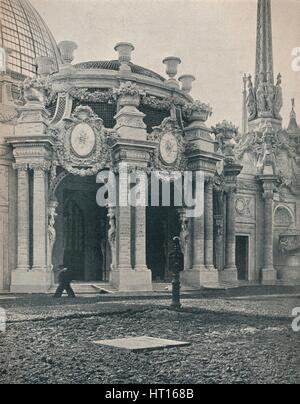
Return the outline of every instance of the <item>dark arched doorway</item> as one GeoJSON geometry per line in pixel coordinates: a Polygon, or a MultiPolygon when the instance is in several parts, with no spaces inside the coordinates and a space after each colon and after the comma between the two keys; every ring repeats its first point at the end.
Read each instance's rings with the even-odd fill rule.
{"type": "Polygon", "coordinates": [[[83,178],[72,176],[70,175],[63,180],[56,193],[59,204],[56,222],[57,237],[54,249],[53,259],[55,267],[62,264],[71,269],[74,275],[74,280],[83,282],[108,281],[111,261],[111,255],[107,236],[108,230],[107,209],[99,207],[96,201],[96,194],[99,187],[94,176],[83,178]]]}
{"type": "Polygon", "coordinates": [[[170,196],[168,206],[162,201],[162,189],[165,184],[161,179],[159,185],[160,191],[159,202],[158,206],[150,206],[153,205],[151,190],[149,188],[149,205],[147,208],[147,219],[146,223],[147,229],[147,266],[152,272],[153,281],[160,282],[171,282],[172,274],[169,267],[169,257],[173,247],[173,238],[176,236],[180,236],[181,228],[179,211],[174,202],[175,189],[174,182],[171,182],[167,188],[169,188],[170,196]]]}

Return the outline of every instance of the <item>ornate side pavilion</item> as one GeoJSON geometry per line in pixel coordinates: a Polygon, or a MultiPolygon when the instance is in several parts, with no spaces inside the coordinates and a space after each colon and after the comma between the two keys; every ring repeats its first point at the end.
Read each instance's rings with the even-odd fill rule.
{"type": "MultiPolygon", "coordinates": [[[[300,216],[300,131],[296,119],[294,102],[288,129],[283,129],[280,113],[283,101],[280,74],[274,82],[270,0],[258,0],[257,52],[255,83],[250,76],[244,79],[244,120],[242,134],[234,124],[225,121],[210,129],[206,123],[212,113],[211,106],[190,97],[194,76],[185,75],[177,79],[177,69],[182,60],[175,57],[164,58],[167,78],[132,63],[133,44],[120,43],[115,46],[117,60],[73,64],[77,44],[67,41],[56,45],[45,24],[27,0],[1,0],[1,22],[3,27],[0,124],[0,291],[47,293],[55,283],[54,268],[62,263],[73,270],[76,280],[83,282],[108,282],[118,291],[151,291],[153,281],[170,281],[168,260],[172,237],[180,235],[186,264],[181,281],[194,288],[219,284],[235,284],[239,282],[274,284],[278,282],[294,283],[300,281],[300,235],[298,231],[300,216]],[[204,191],[204,215],[190,219],[186,208],[178,208],[171,202],[171,206],[101,207],[96,203],[97,190],[102,183],[99,174],[110,169],[119,179],[125,162],[131,173],[142,171],[148,177],[153,172],[202,172],[205,178],[204,191]],[[10,45],[15,31],[6,21],[11,12],[35,20],[44,36],[43,45],[32,47],[41,51],[34,55],[30,47],[36,40],[35,36],[28,43],[28,55],[18,43],[13,51],[10,45]],[[29,59],[36,57],[37,74],[29,59]]],[[[122,189],[116,188],[119,198],[122,189]]]]}

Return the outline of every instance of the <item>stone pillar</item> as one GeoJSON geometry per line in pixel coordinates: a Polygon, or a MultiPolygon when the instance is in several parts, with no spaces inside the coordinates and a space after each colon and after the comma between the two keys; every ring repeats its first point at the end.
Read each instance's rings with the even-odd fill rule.
{"type": "Polygon", "coordinates": [[[30,166],[33,170],[33,270],[40,270],[44,271],[47,270],[47,236],[48,232],[47,219],[47,190],[46,186],[47,172],[46,174],[47,166],[42,164],[34,164],[30,166]]]}
{"type": "Polygon", "coordinates": [[[238,277],[236,263],[236,215],[235,211],[236,197],[236,190],[232,187],[228,189],[226,197],[227,203],[226,208],[226,251],[224,275],[223,280],[230,281],[237,281],[238,277]]]}
{"type": "Polygon", "coordinates": [[[224,167],[225,180],[226,200],[226,230],[225,243],[226,241],[225,250],[225,266],[224,271],[220,271],[220,280],[223,282],[238,282],[238,275],[236,263],[236,202],[237,182],[237,178],[240,173],[243,167],[233,162],[229,164],[224,167]]]}
{"type": "Polygon", "coordinates": [[[204,239],[204,233],[205,227],[204,216],[202,215],[201,217],[197,217],[192,219],[193,222],[192,227],[193,249],[193,253],[192,270],[198,272],[206,270],[205,265],[205,254],[204,250],[205,246],[204,239]]]}
{"type": "Polygon", "coordinates": [[[126,185],[127,178],[124,176],[124,172],[119,174],[118,195],[118,203],[116,219],[117,235],[117,268],[111,272],[110,277],[111,284],[120,291],[128,292],[129,291],[152,291],[152,279],[151,272],[146,265],[146,210],[145,206],[141,207],[135,207],[129,206],[128,199],[128,193],[129,189],[126,185]],[[128,206],[124,206],[127,200],[128,206]]]}
{"type": "Polygon", "coordinates": [[[277,272],[274,267],[274,263],[273,238],[274,234],[273,223],[273,213],[274,197],[274,193],[278,179],[276,176],[262,176],[261,179],[263,183],[264,195],[263,193],[264,203],[264,224],[263,222],[264,230],[264,266],[262,270],[262,283],[267,284],[272,284],[276,283],[277,279],[277,272]]]}
{"type": "Polygon", "coordinates": [[[134,248],[135,254],[135,271],[148,271],[146,260],[146,207],[142,206],[135,207],[135,216],[134,220],[135,224],[135,244],[134,248]]]}
{"type": "Polygon", "coordinates": [[[214,248],[213,233],[214,229],[213,214],[213,178],[209,175],[206,179],[204,193],[204,214],[200,217],[191,218],[191,230],[192,238],[191,236],[192,250],[192,268],[185,270],[182,276],[182,282],[190,286],[197,287],[213,285],[218,283],[219,279],[218,271],[214,268],[214,258],[213,254],[214,248]]]}
{"type": "Polygon", "coordinates": [[[29,191],[29,176],[28,165],[26,164],[14,164],[14,169],[17,170],[17,243],[17,268],[12,271],[10,292],[16,293],[24,291],[24,287],[30,268],[30,224],[29,201],[30,196],[29,191]]]}
{"type": "Polygon", "coordinates": [[[18,222],[17,226],[18,230],[17,237],[17,270],[20,271],[25,271],[25,272],[29,270],[29,258],[30,244],[29,231],[30,227],[29,218],[29,173],[28,169],[27,164],[22,165],[14,165],[17,170],[17,182],[18,186],[17,203],[17,216],[18,222]]]}
{"type": "Polygon", "coordinates": [[[214,220],[213,213],[214,215],[213,208],[213,177],[209,177],[205,184],[205,243],[205,264],[206,268],[210,271],[216,271],[214,264],[214,220]]]}
{"type": "Polygon", "coordinates": [[[44,162],[39,163],[33,163],[28,166],[33,170],[33,199],[32,204],[33,208],[32,223],[33,237],[32,241],[33,245],[33,265],[32,269],[24,279],[22,289],[19,291],[33,293],[45,293],[49,291],[52,282],[51,275],[51,268],[48,268],[47,256],[48,240],[48,215],[47,196],[48,190],[47,177],[48,163],[44,162]]]}

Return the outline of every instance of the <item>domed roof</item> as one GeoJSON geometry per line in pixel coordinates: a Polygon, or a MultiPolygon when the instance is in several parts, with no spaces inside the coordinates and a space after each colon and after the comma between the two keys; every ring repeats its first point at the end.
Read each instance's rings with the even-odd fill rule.
{"type": "Polygon", "coordinates": [[[28,0],[0,0],[0,45],[2,48],[9,49],[8,64],[8,69],[15,73],[25,76],[33,76],[36,72],[35,58],[42,56],[47,56],[53,58],[54,70],[58,70],[58,64],[61,60],[60,52],[52,35],[46,24],[28,0]]]}
{"type": "MultiPolygon", "coordinates": [[[[113,70],[118,71],[120,67],[120,62],[117,60],[114,60],[110,61],[93,61],[81,63],[75,65],[76,68],[81,69],[98,69],[113,70]]],[[[160,81],[164,82],[165,80],[163,77],[156,73],[146,68],[136,65],[132,63],[128,63],[131,67],[133,73],[142,75],[153,78],[160,81]]]]}

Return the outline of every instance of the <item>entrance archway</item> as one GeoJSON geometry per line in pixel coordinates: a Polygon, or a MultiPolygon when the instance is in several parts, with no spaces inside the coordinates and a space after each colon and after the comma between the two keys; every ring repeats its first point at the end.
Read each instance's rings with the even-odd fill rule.
{"type": "Polygon", "coordinates": [[[152,272],[153,281],[160,282],[170,282],[172,278],[172,273],[170,273],[169,262],[169,257],[174,247],[173,242],[173,238],[176,236],[180,236],[181,231],[181,227],[179,211],[177,207],[175,207],[175,193],[176,191],[174,182],[166,183],[163,179],[159,179],[159,200],[155,201],[158,206],[150,206],[153,204],[151,191],[151,187],[149,187],[149,205],[147,208],[147,219],[146,223],[147,229],[147,249],[146,253],[147,257],[147,266],[152,272]],[[162,192],[165,186],[167,187],[164,189],[169,191],[170,195],[163,202],[163,193],[166,197],[166,191],[162,192]]]}
{"type": "Polygon", "coordinates": [[[152,272],[153,281],[159,282],[160,281],[171,281],[172,275],[169,270],[169,256],[173,247],[173,238],[180,235],[180,224],[178,212],[175,207],[147,207],[147,266],[152,272]]]}
{"type": "Polygon", "coordinates": [[[56,197],[59,203],[57,211],[56,228],[57,235],[53,253],[53,262],[54,268],[62,264],[72,270],[75,281],[91,282],[98,281],[108,281],[111,262],[111,257],[107,234],[108,230],[107,209],[98,206],[96,200],[96,195],[99,184],[96,184],[96,177],[85,177],[83,178],[69,175],[60,184],[56,192],[56,197]]]}

